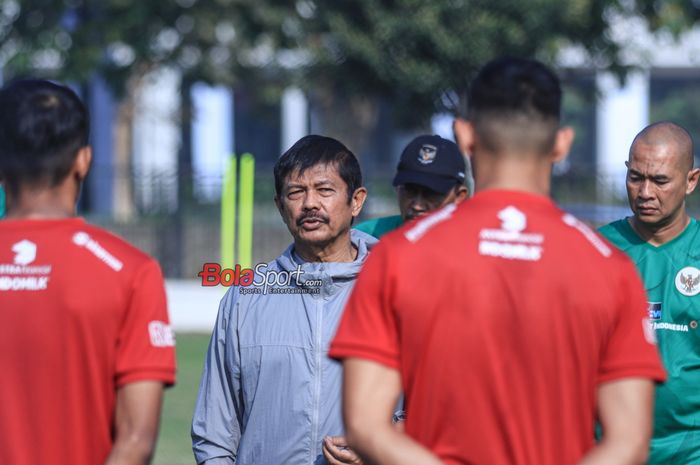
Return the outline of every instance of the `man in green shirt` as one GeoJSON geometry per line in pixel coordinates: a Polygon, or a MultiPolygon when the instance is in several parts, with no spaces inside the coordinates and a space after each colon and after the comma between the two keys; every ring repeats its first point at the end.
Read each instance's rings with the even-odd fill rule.
{"type": "Polygon", "coordinates": [[[437,135],[421,135],[412,140],[406,147],[402,153],[393,184],[397,189],[400,215],[382,217],[365,221],[357,225],[356,228],[377,238],[399,227],[404,223],[450,203],[459,203],[470,195],[464,181],[472,177],[467,168],[466,163],[456,144],[437,135]]]}
{"type": "Polygon", "coordinates": [[[643,278],[648,296],[648,320],[650,335],[655,331],[659,349],[668,375],[668,381],[656,389],[654,434],[651,445],[649,464],[700,464],[700,327],[700,223],[687,214],[685,199],[697,186],[700,170],[693,167],[693,143],[687,131],[674,123],[662,122],[650,125],[637,135],[632,144],[627,165],[626,189],[633,216],[604,226],[599,231],[616,246],[631,257],[643,278]]]}

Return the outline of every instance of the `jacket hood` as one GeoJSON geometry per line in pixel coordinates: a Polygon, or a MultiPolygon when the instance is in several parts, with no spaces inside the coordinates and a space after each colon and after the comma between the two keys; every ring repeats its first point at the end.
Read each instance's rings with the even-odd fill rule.
{"type": "Polygon", "coordinates": [[[351,242],[357,248],[358,252],[357,258],[352,262],[309,262],[302,260],[294,250],[294,244],[292,244],[286,249],[282,255],[275,260],[276,265],[282,270],[291,272],[297,270],[299,266],[304,273],[300,275],[300,282],[322,279],[326,280],[329,278],[334,282],[355,279],[359,273],[371,249],[378,241],[376,238],[361,231],[351,229],[351,242]]]}

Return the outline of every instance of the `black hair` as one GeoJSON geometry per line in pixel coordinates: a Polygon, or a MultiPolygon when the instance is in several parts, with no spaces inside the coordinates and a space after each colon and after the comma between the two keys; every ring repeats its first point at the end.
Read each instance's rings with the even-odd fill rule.
{"type": "Polygon", "coordinates": [[[484,142],[491,149],[497,151],[500,145],[498,140],[513,130],[511,123],[516,120],[527,126],[541,125],[545,133],[534,133],[533,137],[541,140],[533,141],[539,149],[545,151],[551,148],[560,119],[562,93],[559,80],[555,74],[543,64],[535,60],[510,57],[503,57],[487,63],[479,72],[470,88],[468,117],[474,123],[484,142]],[[488,128],[489,123],[498,123],[488,128]]]}
{"type": "Polygon", "coordinates": [[[359,162],[351,151],[338,140],[328,137],[317,135],[307,135],[299,140],[278,159],[274,167],[275,188],[277,197],[281,195],[285,180],[291,173],[296,172],[300,175],[310,168],[320,164],[326,165],[331,164],[336,165],[339,175],[347,187],[348,204],[350,202],[355,191],[362,186],[362,176],[359,162]]]}
{"type": "Polygon", "coordinates": [[[84,105],[75,93],[67,87],[42,80],[19,80],[10,83],[0,90],[0,176],[11,192],[16,192],[21,185],[47,184],[52,187],[59,184],[69,173],[79,149],[88,145],[89,125],[88,115],[84,105]]]}

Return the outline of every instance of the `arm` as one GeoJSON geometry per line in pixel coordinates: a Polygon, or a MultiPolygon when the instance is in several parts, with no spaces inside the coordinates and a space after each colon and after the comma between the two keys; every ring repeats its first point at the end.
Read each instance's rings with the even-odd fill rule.
{"type": "Polygon", "coordinates": [[[242,408],[238,403],[240,386],[238,343],[235,328],[235,319],[237,303],[237,289],[231,288],[222,300],[208,350],[192,421],[191,435],[193,452],[198,464],[217,465],[230,465],[234,463],[241,435],[241,427],[240,423],[242,408]]]}
{"type": "Polygon", "coordinates": [[[348,357],[344,362],[343,408],[346,431],[348,442],[364,458],[377,465],[441,465],[439,459],[428,450],[403,433],[399,432],[392,422],[392,414],[401,393],[401,381],[398,371],[381,364],[368,360],[348,357]]]}
{"type": "Polygon", "coordinates": [[[626,378],[601,384],[598,390],[598,413],[603,431],[602,439],[584,458],[578,465],[635,465],[645,463],[648,453],[650,439],[652,431],[652,423],[654,387],[652,380],[637,378],[626,378]]]}
{"type": "Polygon", "coordinates": [[[115,443],[104,465],[145,465],[150,463],[155,447],[158,430],[160,413],[163,391],[163,383],[156,381],[140,381],[124,385],[118,389],[116,397],[115,426],[115,443]]]}

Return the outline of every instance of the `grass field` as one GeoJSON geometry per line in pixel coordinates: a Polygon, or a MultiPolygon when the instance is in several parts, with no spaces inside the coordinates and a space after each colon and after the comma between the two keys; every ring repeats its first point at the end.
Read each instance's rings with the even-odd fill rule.
{"type": "Polygon", "coordinates": [[[153,465],[191,465],[195,463],[191,449],[190,432],[190,424],[205,355],[210,335],[202,334],[177,334],[177,359],[178,369],[176,386],[166,391],[161,422],[160,434],[153,465]]]}

